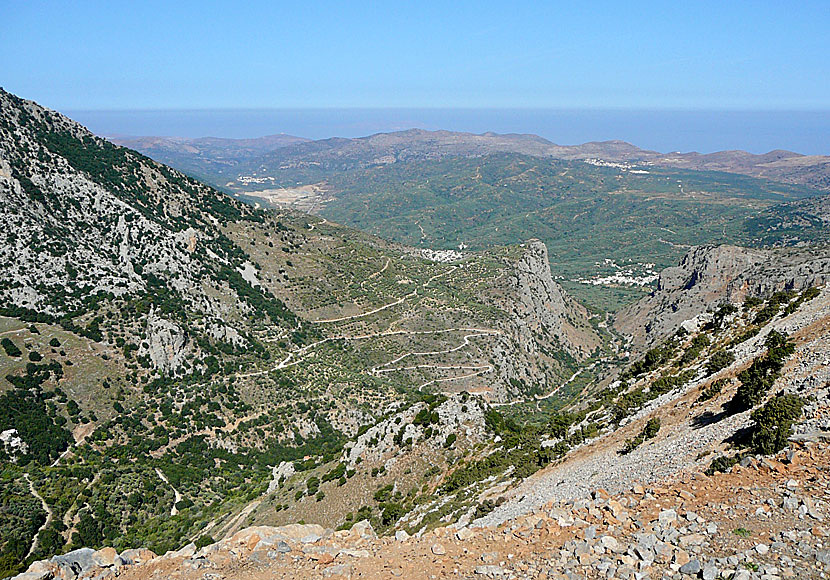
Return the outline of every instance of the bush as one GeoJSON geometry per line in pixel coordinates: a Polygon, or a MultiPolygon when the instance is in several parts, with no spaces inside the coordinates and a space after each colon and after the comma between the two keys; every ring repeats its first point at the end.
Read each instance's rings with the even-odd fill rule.
{"type": "Polygon", "coordinates": [[[214,543],[214,539],[209,535],[203,534],[196,540],[195,545],[197,550],[205,547],[214,543]]]}
{"type": "Polygon", "coordinates": [[[738,308],[732,304],[725,304],[716,310],[713,316],[712,327],[717,331],[721,329],[724,320],[728,316],[737,312],[738,308]]]}
{"type": "Polygon", "coordinates": [[[760,297],[748,296],[744,302],[744,310],[748,310],[757,306],[763,303],[763,301],[760,297]]]}
{"type": "Polygon", "coordinates": [[[703,402],[712,399],[716,397],[722,392],[723,386],[727,383],[727,379],[718,379],[711,384],[707,389],[703,390],[697,400],[699,402],[703,402]]]}
{"type": "Polygon", "coordinates": [[[728,350],[721,350],[716,352],[711,356],[706,365],[706,369],[707,375],[712,375],[729,366],[736,360],[733,352],[728,350]]]}
{"type": "Polygon", "coordinates": [[[730,409],[734,412],[739,412],[750,409],[762,401],[779,375],[785,361],[795,350],[794,344],[784,335],[776,331],[770,331],[766,341],[767,353],[755,359],[750,367],[738,375],[741,384],[730,403],[730,409]]]}
{"type": "Polygon", "coordinates": [[[656,417],[649,420],[644,428],[643,433],[646,439],[651,439],[655,437],[658,433],[660,429],[661,425],[661,420],[657,417],[656,417]]]}
{"type": "Polygon", "coordinates": [[[382,503],[379,507],[382,509],[381,520],[383,526],[390,526],[399,520],[406,512],[405,508],[400,503],[392,502],[382,503]]]}
{"type": "Polygon", "coordinates": [[[684,352],[679,361],[679,365],[686,365],[694,361],[700,354],[705,347],[709,346],[710,342],[711,342],[707,334],[700,334],[694,337],[689,347],[684,352]]]}
{"type": "Polygon", "coordinates": [[[754,422],[751,437],[751,446],[756,453],[768,455],[776,453],[786,447],[787,441],[792,433],[793,422],[802,414],[804,400],[796,395],[786,394],[779,394],[771,399],[762,407],[752,413],[751,418],[754,422]]]}
{"type": "Polygon", "coordinates": [[[732,457],[721,456],[713,460],[705,472],[706,474],[711,476],[716,472],[725,472],[740,461],[743,456],[739,454],[732,457]]]}
{"type": "Polygon", "coordinates": [[[22,352],[8,337],[4,337],[0,340],[0,344],[8,356],[16,358],[22,356],[22,352]]]}
{"type": "Polygon", "coordinates": [[[626,440],[624,447],[619,452],[620,455],[625,455],[632,452],[647,439],[653,439],[658,433],[661,426],[661,422],[659,418],[655,417],[650,419],[644,427],[641,433],[631,439],[626,440]]]}

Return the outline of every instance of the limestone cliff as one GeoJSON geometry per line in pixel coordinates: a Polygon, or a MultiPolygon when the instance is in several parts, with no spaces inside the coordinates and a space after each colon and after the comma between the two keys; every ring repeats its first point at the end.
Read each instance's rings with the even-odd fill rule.
{"type": "Polygon", "coordinates": [[[657,288],[652,294],[620,312],[616,318],[615,325],[618,330],[633,337],[635,346],[646,346],[675,331],[684,321],[692,319],[725,303],[741,303],[748,296],[767,296],[778,290],[800,290],[807,287],[825,285],[830,278],[830,247],[752,249],[735,246],[697,246],[689,251],[677,266],[668,268],[661,273],[657,288]]]}

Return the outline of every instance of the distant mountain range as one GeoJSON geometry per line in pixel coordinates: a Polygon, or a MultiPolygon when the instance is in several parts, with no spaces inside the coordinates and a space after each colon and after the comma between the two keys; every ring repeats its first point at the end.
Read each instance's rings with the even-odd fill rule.
{"type": "Polygon", "coordinates": [[[286,135],[269,136],[256,139],[238,139],[111,136],[114,143],[135,149],[160,161],[215,182],[231,176],[233,167],[243,173],[273,172],[276,168],[296,170],[305,168],[310,177],[321,174],[321,170],[347,170],[416,159],[441,159],[449,157],[474,157],[500,153],[513,153],[531,156],[571,160],[594,159],[609,162],[632,162],[645,163],[660,167],[728,172],[806,186],[830,192],[830,156],[808,156],[781,149],[758,155],[739,150],[702,154],[694,152],[682,153],[663,153],[643,149],[621,140],[592,142],[571,146],[558,145],[536,135],[522,134],[468,133],[411,129],[405,131],[382,133],[360,138],[333,138],[313,141],[286,135]]]}

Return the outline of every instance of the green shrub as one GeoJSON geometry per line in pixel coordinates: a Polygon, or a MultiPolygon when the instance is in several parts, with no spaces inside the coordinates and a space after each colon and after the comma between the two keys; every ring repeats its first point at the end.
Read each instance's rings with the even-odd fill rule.
{"type": "Polygon", "coordinates": [[[4,337],[0,340],[0,344],[8,356],[16,358],[22,356],[22,352],[8,337],[4,337]]]}
{"type": "Polygon", "coordinates": [[[728,350],[719,350],[713,354],[707,362],[706,367],[707,375],[712,375],[729,366],[736,360],[733,352],[728,350]]]}
{"type": "Polygon", "coordinates": [[[710,476],[717,472],[725,472],[730,468],[736,464],[742,459],[742,455],[740,454],[731,457],[721,456],[713,460],[710,464],[709,468],[706,469],[705,473],[710,476]]]}
{"type": "Polygon", "coordinates": [[[747,296],[744,301],[744,310],[748,310],[757,306],[763,303],[763,300],[759,297],[747,296]]]}
{"type": "Polygon", "coordinates": [[[198,550],[212,544],[216,541],[209,535],[203,534],[196,540],[195,545],[198,550]]]}
{"type": "Polygon", "coordinates": [[[709,387],[702,391],[700,395],[697,400],[699,402],[703,402],[712,399],[716,397],[722,392],[723,386],[727,383],[727,379],[718,379],[712,383],[709,387]]]}
{"type": "Polygon", "coordinates": [[[649,420],[644,428],[643,433],[646,439],[651,439],[655,437],[658,433],[660,429],[661,425],[661,421],[659,417],[654,417],[649,420]]]}
{"type": "Polygon", "coordinates": [[[708,346],[711,342],[707,334],[699,334],[693,338],[691,344],[684,352],[679,361],[679,365],[686,365],[694,361],[700,354],[704,348],[708,346]]]}
{"type": "Polygon", "coordinates": [[[724,304],[716,310],[713,316],[712,327],[717,331],[721,329],[724,319],[728,316],[737,312],[738,308],[732,304],[724,304]]]}
{"type": "Polygon", "coordinates": [[[739,412],[750,409],[762,401],[779,375],[785,361],[795,350],[794,344],[784,335],[776,331],[770,331],[765,344],[767,350],[766,354],[755,359],[750,367],[738,375],[741,384],[730,403],[730,409],[734,412],[739,412]]]}
{"type": "Polygon", "coordinates": [[[661,428],[661,422],[658,416],[650,419],[639,434],[634,438],[626,440],[623,448],[619,452],[620,455],[625,455],[630,453],[642,444],[645,440],[655,438],[661,428]]]}
{"type": "Polygon", "coordinates": [[[792,433],[793,422],[801,415],[804,403],[803,399],[795,395],[780,394],[772,398],[762,407],[752,413],[751,418],[754,422],[751,437],[751,447],[757,453],[766,455],[776,453],[786,447],[787,441],[792,433]]]}

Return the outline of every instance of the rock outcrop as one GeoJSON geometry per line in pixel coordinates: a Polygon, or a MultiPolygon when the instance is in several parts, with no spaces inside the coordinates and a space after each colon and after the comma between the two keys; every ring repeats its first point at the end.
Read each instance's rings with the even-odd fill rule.
{"type": "MultiPolygon", "coordinates": [[[[596,331],[588,324],[589,314],[585,308],[570,297],[552,277],[547,248],[542,241],[532,240],[522,245],[522,254],[506,271],[501,293],[493,299],[510,316],[505,322],[505,336],[498,337],[491,353],[498,373],[506,385],[522,384],[533,385],[546,392],[558,384],[573,371],[563,369],[563,360],[575,364],[587,358],[601,343],[596,331]],[[515,341],[517,348],[510,341],[515,341]]],[[[499,398],[504,399],[506,393],[501,393],[499,398]]]]}
{"type": "Polygon", "coordinates": [[[615,325],[618,330],[633,337],[635,346],[645,347],[676,331],[684,321],[690,320],[725,303],[742,303],[747,296],[765,297],[779,290],[800,290],[812,286],[822,286],[830,282],[830,247],[766,249],[754,249],[724,245],[699,247],[691,249],[676,267],[670,267],[661,272],[658,287],[651,295],[624,309],[616,316],[615,325]]]}

